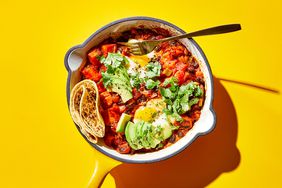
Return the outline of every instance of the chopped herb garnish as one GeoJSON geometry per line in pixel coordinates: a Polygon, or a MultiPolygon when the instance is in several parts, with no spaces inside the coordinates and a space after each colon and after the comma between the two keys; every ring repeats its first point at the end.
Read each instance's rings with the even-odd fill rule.
{"type": "Polygon", "coordinates": [[[146,77],[151,78],[157,77],[161,75],[160,74],[161,67],[160,63],[156,61],[157,62],[151,62],[145,67],[146,69],[146,77]]]}
{"type": "Polygon", "coordinates": [[[146,80],[146,84],[145,85],[147,89],[152,89],[156,87],[160,84],[160,81],[159,80],[155,81],[151,79],[147,79],[149,80],[146,80]]]}
{"type": "Polygon", "coordinates": [[[198,103],[200,97],[202,96],[203,92],[199,85],[195,82],[191,82],[188,84],[180,86],[177,85],[177,81],[173,77],[171,78],[166,80],[163,85],[166,86],[170,83],[170,88],[160,88],[160,92],[164,99],[167,105],[167,107],[164,111],[165,114],[169,115],[177,121],[183,121],[181,116],[180,115],[185,113],[191,109],[191,106],[198,103]]]}

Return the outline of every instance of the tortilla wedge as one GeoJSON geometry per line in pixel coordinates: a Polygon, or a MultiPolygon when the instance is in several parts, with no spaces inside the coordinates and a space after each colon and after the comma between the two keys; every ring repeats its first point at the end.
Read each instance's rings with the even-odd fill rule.
{"type": "Polygon", "coordinates": [[[75,85],[71,92],[70,101],[70,112],[74,122],[78,125],[81,131],[89,141],[93,143],[97,143],[99,137],[103,137],[105,133],[105,125],[102,117],[99,111],[99,102],[100,104],[99,97],[98,89],[96,83],[91,80],[86,79],[82,81],[75,85]]]}

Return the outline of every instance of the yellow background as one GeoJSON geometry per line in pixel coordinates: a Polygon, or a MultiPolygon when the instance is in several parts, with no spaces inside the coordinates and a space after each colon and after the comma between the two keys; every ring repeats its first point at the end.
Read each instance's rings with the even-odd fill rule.
{"type": "Polygon", "coordinates": [[[150,0],[134,1],[99,1],[95,0],[65,1],[54,0],[46,1],[27,0],[23,1],[1,1],[0,11],[1,67],[0,72],[1,84],[0,179],[0,187],[85,187],[93,171],[95,154],[92,149],[82,138],[75,127],[67,110],[65,88],[67,73],[64,67],[64,55],[69,48],[82,42],[95,31],[111,21],[130,16],[149,16],[166,20],[187,31],[228,23],[241,23],[243,30],[239,32],[223,35],[195,38],[206,54],[212,68],[216,83],[215,104],[219,123],[217,129],[209,136],[200,138],[181,154],[162,163],[146,165],[122,165],[114,169],[104,182],[103,187],[132,187],[138,184],[150,187],[167,187],[173,185],[180,187],[282,187],[282,166],[281,137],[282,125],[281,94],[231,82],[222,81],[223,78],[266,87],[282,91],[281,63],[282,45],[282,4],[280,0],[257,1],[253,0],[221,1],[154,1],[150,0]]]}

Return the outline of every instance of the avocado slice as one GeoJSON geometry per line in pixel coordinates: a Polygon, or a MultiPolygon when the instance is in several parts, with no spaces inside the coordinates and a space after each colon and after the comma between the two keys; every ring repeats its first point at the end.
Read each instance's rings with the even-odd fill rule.
{"type": "Polygon", "coordinates": [[[162,115],[154,122],[153,121],[154,130],[154,134],[156,138],[162,141],[168,138],[172,135],[172,129],[170,124],[168,120],[166,115],[164,114],[162,115]]]}
{"type": "Polygon", "coordinates": [[[129,121],[127,124],[126,128],[125,129],[125,135],[126,139],[131,147],[132,148],[136,150],[138,149],[138,147],[135,143],[136,137],[135,130],[136,124],[133,123],[129,121]]]}
{"type": "Polygon", "coordinates": [[[132,89],[131,89],[130,85],[127,85],[123,83],[120,79],[113,79],[112,82],[112,86],[111,90],[114,92],[118,93],[121,97],[121,98],[124,103],[131,99],[133,97],[132,93],[132,89]]]}
{"type": "Polygon", "coordinates": [[[144,145],[143,146],[143,141],[142,137],[143,139],[142,134],[143,134],[142,127],[143,127],[145,123],[141,122],[136,123],[137,126],[136,127],[136,144],[142,148],[144,145]]]}
{"type": "Polygon", "coordinates": [[[163,128],[162,132],[163,138],[164,140],[168,138],[172,135],[172,131],[171,127],[169,123],[165,123],[167,124],[164,124],[162,128],[163,128]]]}
{"type": "Polygon", "coordinates": [[[151,124],[150,124],[146,122],[142,125],[141,132],[139,133],[142,133],[138,136],[140,136],[142,144],[145,147],[143,148],[149,149],[151,148],[150,144],[151,140],[151,131],[152,127],[151,124]]]}
{"type": "Polygon", "coordinates": [[[151,136],[150,140],[151,139],[150,143],[150,147],[153,148],[155,148],[162,140],[155,138],[152,134],[151,136]]]}
{"type": "Polygon", "coordinates": [[[131,116],[125,113],[122,113],[121,117],[120,118],[116,128],[116,132],[120,132],[118,133],[124,132],[125,126],[127,123],[131,118],[131,116]]]}
{"type": "Polygon", "coordinates": [[[138,136],[141,134],[142,130],[141,131],[143,123],[144,122],[138,121],[140,122],[135,123],[135,134],[133,142],[137,147],[139,149],[143,148],[142,141],[141,143],[141,138],[138,136]]]}

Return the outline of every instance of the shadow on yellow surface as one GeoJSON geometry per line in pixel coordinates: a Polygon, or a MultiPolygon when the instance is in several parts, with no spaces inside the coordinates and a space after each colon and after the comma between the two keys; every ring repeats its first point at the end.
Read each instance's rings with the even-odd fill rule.
{"type": "Polygon", "coordinates": [[[255,84],[245,82],[234,80],[227,79],[223,78],[216,78],[220,81],[224,81],[228,82],[242,85],[255,88],[258,89],[264,90],[265,91],[274,93],[279,94],[280,94],[280,91],[276,89],[270,88],[263,86],[262,86],[255,84]]]}
{"type": "Polygon", "coordinates": [[[205,187],[217,178],[221,173],[231,171],[237,168],[240,162],[240,153],[236,146],[238,123],[235,109],[230,97],[226,90],[216,77],[214,79],[214,87],[215,91],[214,102],[214,106],[217,116],[217,123],[215,129],[210,134],[200,137],[186,149],[176,156],[167,160],[150,164],[123,164],[113,169],[111,172],[115,179],[117,188],[122,188],[133,187],[137,188],[150,187],[160,187],[164,188],[169,187],[191,187],[195,188],[200,187],[205,187]]]}

